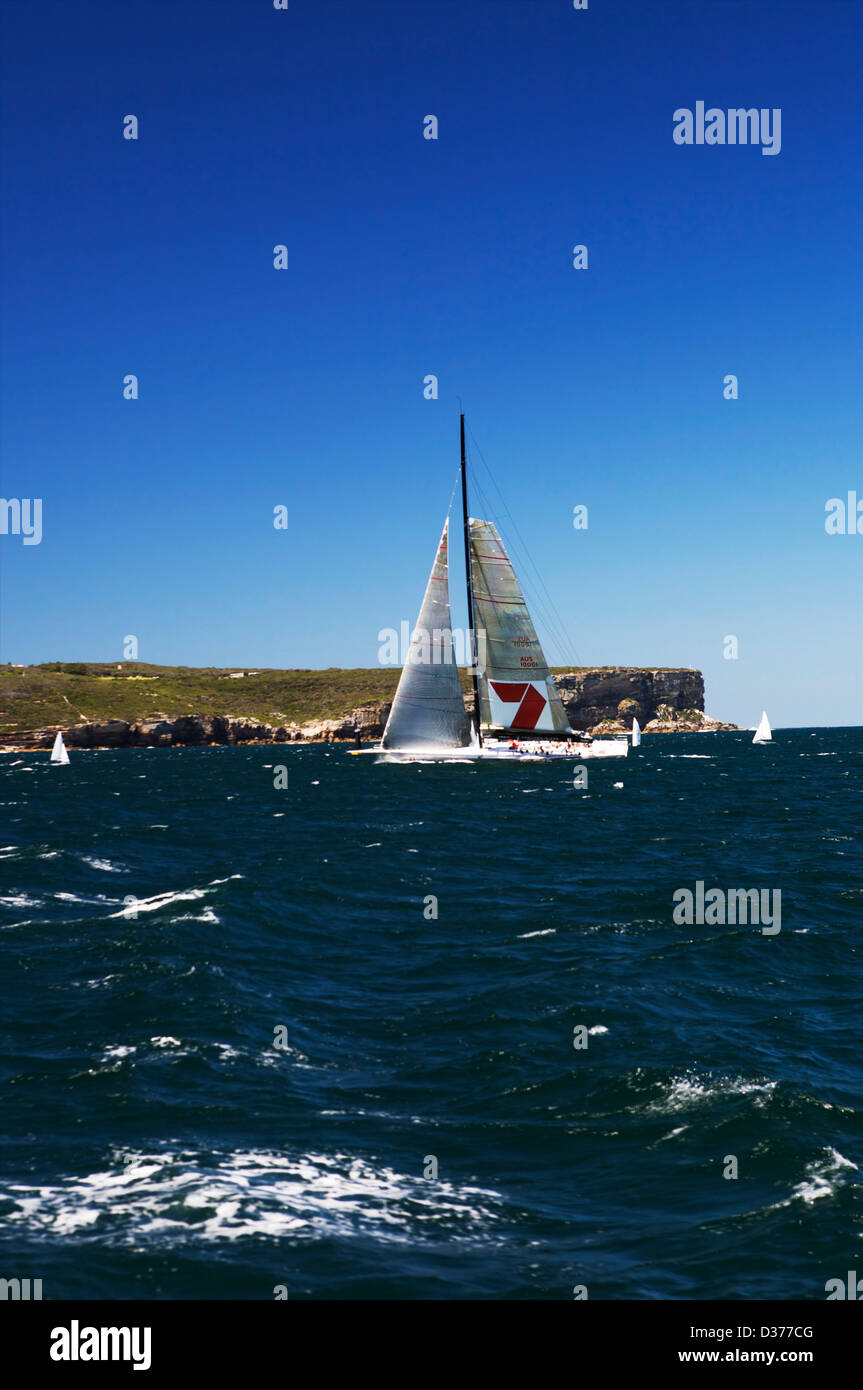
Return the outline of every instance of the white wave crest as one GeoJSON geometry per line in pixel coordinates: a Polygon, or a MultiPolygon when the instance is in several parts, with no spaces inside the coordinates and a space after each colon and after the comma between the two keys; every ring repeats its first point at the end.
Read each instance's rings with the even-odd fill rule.
{"type": "Polygon", "coordinates": [[[299,1240],[344,1236],[369,1236],[382,1241],[416,1242],[434,1236],[459,1241],[493,1238],[492,1228],[503,1212],[502,1198],[494,1191],[403,1173],[343,1153],[291,1155],[251,1151],[202,1158],[191,1153],[115,1154],[110,1168],[52,1186],[9,1185],[1,1195],[15,1206],[4,1219],[47,1236],[64,1236],[80,1230],[101,1243],[130,1244],[229,1241],[251,1237],[290,1237],[299,1240]]]}
{"type": "Polygon", "coordinates": [[[741,1077],[700,1077],[694,1074],[673,1078],[665,1087],[661,1096],[644,1107],[648,1113],[676,1113],[704,1103],[730,1097],[752,1095],[760,1098],[773,1092],[777,1083],[773,1081],[751,1081],[741,1077]]]}

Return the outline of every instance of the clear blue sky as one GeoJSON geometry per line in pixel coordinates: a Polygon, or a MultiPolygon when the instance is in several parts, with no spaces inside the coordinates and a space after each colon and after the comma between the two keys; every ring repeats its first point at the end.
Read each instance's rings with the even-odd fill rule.
{"type": "Polygon", "coordinates": [[[121,659],[124,635],[137,634],[142,661],[259,666],[374,666],[380,629],[415,617],[458,466],[458,399],[571,636],[571,651],[547,644],[552,663],[695,665],[705,670],[710,711],[752,725],[765,705],[775,725],[861,723],[861,535],[827,536],[825,501],[863,488],[861,464],[860,77],[863,4],[805,0],[592,0],[584,13],[565,0],[297,0],[281,13],[267,0],[89,0],[88,4],[3,0],[2,495],[43,498],[43,543],[3,536],[2,661],[121,659]],[[782,149],[674,144],[672,112],[701,100],[709,106],[782,108],[782,149]],[[571,528],[574,504],[589,505],[588,532],[571,528]],[[571,247],[589,246],[589,270],[573,270],[571,247]],[[123,400],[125,374],[138,374],[140,399],[123,400]],[[725,374],[739,376],[739,400],[723,400],[725,374]],[[123,140],[124,115],[138,115],[139,140],[123,140]],[[289,270],[273,269],[275,244],[289,246],[289,270]],[[289,507],[289,531],[272,528],[275,505],[289,507]],[[439,140],[422,139],[425,115],[439,117],[439,140]],[[423,378],[438,375],[440,399],[424,400],[423,378]],[[739,638],[739,660],[722,659],[727,634],[739,638]]]}

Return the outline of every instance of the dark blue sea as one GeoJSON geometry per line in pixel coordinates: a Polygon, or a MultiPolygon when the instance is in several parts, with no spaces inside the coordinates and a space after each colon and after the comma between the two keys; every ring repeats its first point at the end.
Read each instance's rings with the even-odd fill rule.
{"type": "Polygon", "coordinates": [[[3,1025],[0,1061],[0,1276],[43,1279],[44,1298],[311,1298],[571,1300],[577,1288],[593,1299],[825,1298],[825,1282],[863,1265],[863,951],[861,947],[863,730],[781,730],[762,748],[743,733],[649,737],[626,761],[588,762],[588,788],[575,786],[574,764],[382,765],[339,746],[73,751],[69,767],[50,767],[45,752],[0,758],[3,1025]],[[781,928],[673,921],[675,890],[718,887],[781,890],[781,928]]]}

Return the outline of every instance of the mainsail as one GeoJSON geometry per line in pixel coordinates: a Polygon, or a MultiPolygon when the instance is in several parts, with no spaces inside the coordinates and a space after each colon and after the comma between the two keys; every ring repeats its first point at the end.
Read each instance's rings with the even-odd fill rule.
{"type": "Polygon", "coordinates": [[[632,723],[632,735],[631,740],[633,748],[639,746],[641,741],[641,730],[638,720],[634,716],[632,723]]]}
{"type": "Polygon", "coordinates": [[[485,727],[516,731],[569,733],[569,722],[554,683],[511,563],[494,523],[471,518],[469,522],[474,619],[477,635],[481,722],[485,727]]]}
{"type": "Polygon", "coordinates": [[[448,519],[445,524],[417,622],[382,739],[383,749],[401,749],[420,746],[437,747],[466,747],[470,742],[470,727],[464,704],[453,648],[448,583],[448,519]]]}

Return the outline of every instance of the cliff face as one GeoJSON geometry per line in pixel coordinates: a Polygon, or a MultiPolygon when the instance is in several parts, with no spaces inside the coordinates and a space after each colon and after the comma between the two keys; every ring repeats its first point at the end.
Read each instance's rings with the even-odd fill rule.
{"type": "MultiPolygon", "coordinates": [[[[367,706],[353,711],[339,719],[318,721],[303,725],[293,724],[275,726],[253,718],[233,719],[219,716],[197,715],[183,716],[173,720],[167,717],[131,723],[115,720],[99,723],[83,723],[61,728],[68,749],[97,748],[233,745],[251,742],[284,742],[352,738],[359,727],[363,738],[377,738],[382,732],[390,706],[384,704],[367,706]]],[[[8,745],[21,749],[52,747],[58,726],[48,728],[16,733],[8,745]]]]}
{"type": "MultiPolygon", "coordinates": [[[[704,684],[701,672],[687,668],[657,669],[610,667],[568,672],[554,677],[572,727],[577,730],[606,732],[629,729],[634,716],[647,732],[727,728],[735,728],[704,716],[704,684]]],[[[63,729],[64,740],[69,748],[156,746],[232,745],[248,742],[283,742],[309,740],[353,739],[358,731],[364,742],[380,738],[391,706],[388,702],[375,702],[358,707],[337,718],[275,725],[256,719],[206,715],[156,718],[134,722],[115,720],[98,723],[79,722],[63,729]]],[[[56,726],[14,734],[9,742],[19,748],[50,748],[57,730],[56,726]]],[[[472,711],[473,697],[469,692],[465,702],[472,711]]]]}
{"type": "Polygon", "coordinates": [[[624,723],[629,727],[634,716],[642,728],[656,718],[663,705],[674,711],[704,711],[704,680],[700,671],[687,668],[671,669],[652,669],[609,667],[568,673],[556,676],[555,681],[572,727],[579,730],[587,730],[605,722],[624,723]]]}

